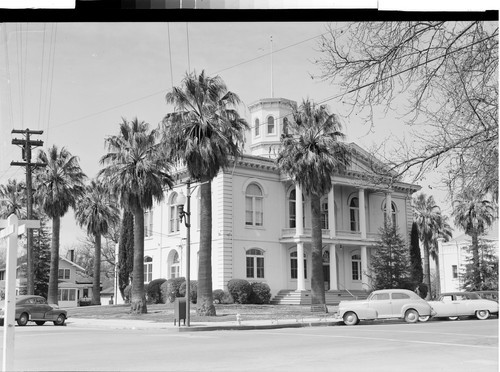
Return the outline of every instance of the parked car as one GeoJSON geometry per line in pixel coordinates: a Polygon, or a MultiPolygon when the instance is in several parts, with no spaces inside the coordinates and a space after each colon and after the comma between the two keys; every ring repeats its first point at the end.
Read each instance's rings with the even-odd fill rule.
{"type": "Polygon", "coordinates": [[[475,316],[481,320],[488,319],[491,314],[498,314],[499,310],[498,302],[482,299],[477,293],[471,292],[450,292],[450,293],[442,293],[436,301],[429,301],[429,305],[431,306],[435,313],[432,317],[441,318],[447,318],[454,320],[461,316],[475,316]]]}
{"type": "Polygon", "coordinates": [[[475,293],[477,294],[483,299],[495,301],[498,303],[498,291],[490,290],[486,290],[482,291],[474,291],[470,293],[475,293]]]}
{"type": "Polygon", "coordinates": [[[374,290],[366,300],[354,301],[341,301],[339,305],[339,315],[343,320],[346,325],[356,325],[362,320],[369,320],[393,318],[402,318],[409,323],[414,323],[418,321],[420,316],[432,316],[432,309],[428,303],[415,293],[409,290],[401,289],[374,290]]]}
{"type": "MultiPolygon", "coordinates": [[[[19,326],[25,326],[29,321],[33,321],[38,325],[43,325],[47,321],[52,321],[54,325],[63,326],[67,318],[67,313],[65,310],[57,308],[57,305],[49,305],[44,297],[33,295],[24,295],[16,297],[15,318],[19,326]]],[[[0,301],[0,320],[2,324],[4,323],[5,309],[5,301],[0,301]]]]}

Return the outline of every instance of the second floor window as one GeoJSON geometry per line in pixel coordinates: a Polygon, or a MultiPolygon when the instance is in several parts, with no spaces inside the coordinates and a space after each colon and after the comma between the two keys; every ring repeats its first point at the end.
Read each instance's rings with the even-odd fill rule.
{"type": "Polygon", "coordinates": [[[148,210],[144,212],[144,236],[147,237],[151,237],[153,234],[153,212],[152,210],[148,210]]]}
{"type": "Polygon", "coordinates": [[[177,232],[180,230],[179,216],[179,209],[177,203],[177,195],[178,194],[174,193],[171,198],[170,201],[170,212],[169,231],[170,233],[177,232]]]}
{"type": "MultiPolygon", "coordinates": [[[[396,208],[394,202],[392,202],[391,205],[391,222],[393,226],[397,227],[397,217],[396,208]]],[[[384,215],[384,219],[385,217],[387,212],[386,211],[386,204],[384,204],[384,211],[383,209],[384,215]]]]}
{"type": "Polygon", "coordinates": [[[457,265],[452,265],[452,277],[453,279],[457,279],[458,277],[458,269],[457,265]]]}
{"type": "Polygon", "coordinates": [[[70,269],[59,269],[58,272],[58,279],[70,279],[70,269]]]}
{"type": "Polygon", "coordinates": [[[275,120],[273,116],[269,116],[267,120],[267,133],[270,134],[274,134],[275,129],[275,120]]]}
{"type": "Polygon", "coordinates": [[[328,217],[328,203],[327,199],[323,199],[321,202],[321,223],[322,229],[327,229],[329,228],[328,217]]]}
{"type": "Polygon", "coordinates": [[[254,132],[256,137],[260,135],[260,122],[258,118],[256,118],[254,124],[255,122],[255,126],[254,131],[256,132],[254,132]]]}
{"type": "Polygon", "coordinates": [[[144,259],[144,282],[146,283],[150,283],[148,282],[152,281],[152,272],[153,260],[151,257],[147,256],[144,259]]]}
{"type": "MultiPolygon", "coordinates": [[[[289,194],[288,206],[289,208],[289,227],[292,228],[296,228],[296,189],[292,189],[289,194]]],[[[305,222],[304,203],[304,197],[302,194],[302,201],[303,219],[302,224],[303,222],[303,226],[305,226],[305,222]]]]}
{"type": "Polygon", "coordinates": [[[258,185],[254,184],[250,184],[246,189],[245,204],[245,224],[248,226],[263,226],[263,193],[261,189],[258,185]]]}
{"type": "Polygon", "coordinates": [[[350,202],[349,206],[350,216],[350,230],[356,232],[360,231],[359,230],[359,202],[357,197],[353,197],[350,202]]]}

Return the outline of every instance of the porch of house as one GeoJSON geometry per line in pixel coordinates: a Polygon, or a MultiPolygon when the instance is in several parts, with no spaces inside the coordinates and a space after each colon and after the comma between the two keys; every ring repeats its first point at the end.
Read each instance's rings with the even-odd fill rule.
{"type": "MultiPolygon", "coordinates": [[[[301,291],[285,289],[279,291],[277,295],[271,300],[271,304],[276,305],[311,305],[311,290],[303,290],[301,291]]],[[[366,299],[369,293],[363,290],[332,290],[330,291],[325,291],[325,300],[327,305],[336,306],[342,301],[353,300],[359,300],[366,299]]]]}

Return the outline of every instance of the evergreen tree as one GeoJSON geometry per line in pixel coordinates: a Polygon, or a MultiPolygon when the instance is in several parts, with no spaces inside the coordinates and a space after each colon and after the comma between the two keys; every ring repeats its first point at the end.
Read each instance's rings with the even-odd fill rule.
{"type": "Polygon", "coordinates": [[[119,244],[119,271],[119,289],[123,298],[125,298],[124,292],[125,288],[129,285],[133,268],[134,244],[134,220],[133,215],[129,210],[125,209],[123,213],[119,244]]]}
{"type": "Polygon", "coordinates": [[[368,276],[372,279],[372,285],[374,290],[380,289],[399,288],[412,289],[410,273],[411,271],[409,253],[406,245],[395,226],[386,222],[380,230],[380,238],[376,246],[372,257],[370,269],[368,276]]]}
{"type": "Polygon", "coordinates": [[[411,274],[411,279],[414,285],[416,286],[422,283],[423,279],[423,273],[422,260],[420,246],[419,241],[418,228],[417,223],[413,222],[411,231],[410,240],[410,252],[411,274]]]}
{"type": "Polygon", "coordinates": [[[43,217],[40,220],[40,228],[35,230],[33,236],[34,241],[33,244],[34,292],[35,295],[39,295],[47,298],[48,294],[48,286],[50,270],[50,246],[51,238],[49,228],[47,225],[47,219],[43,217]]]}
{"type": "Polygon", "coordinates": [[[497,255],[495,255],[495,250],[492,244],[483,240],[479,240],[479,268],[480,284],[476,285],[476,270],[473,270],[475,266],[473,256],[473,246],[467,247],[468,256],[466,264],[462,268],[462,272],[460,276],[461,280],[461,289],[468,291],[491,290],[498,290],[498,278],[499,260],[497,255]]]}

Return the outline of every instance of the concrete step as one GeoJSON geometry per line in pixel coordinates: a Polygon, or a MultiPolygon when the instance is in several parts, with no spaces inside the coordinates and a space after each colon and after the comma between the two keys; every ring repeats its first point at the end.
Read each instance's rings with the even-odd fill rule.
{"type": "MultiPolygon", "coordinates": [[[[310,305],[311,301],[311,291],[280,290],[276,296],[272,299],[271,304],[296,305],[310,305]]],[[[325,298],[326,304],[334,306],[339,304],[340,301],[357,300],[366,299],[368,294],[367,292],[356,290],[348,292],[344,290],[339,291],[325,291],[325,298]]]]}

